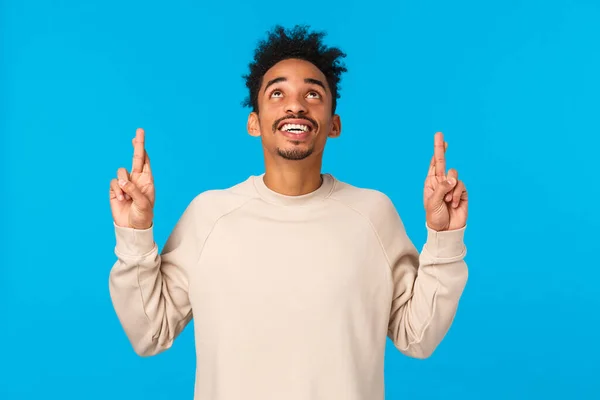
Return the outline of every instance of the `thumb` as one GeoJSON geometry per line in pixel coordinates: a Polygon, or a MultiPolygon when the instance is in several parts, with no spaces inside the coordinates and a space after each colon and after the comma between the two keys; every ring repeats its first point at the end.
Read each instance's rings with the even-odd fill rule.
{"type": "Polygon", "coordinates": [[[444,198],[447,193],[454,189],[457,183],[456,179],[452,177],[448,177],[448,178],[439,183],[433,194],[433,202],[435,206],[439,206],[439,205],[444,203],[444,198]]]}
{"type": "Polygon", "coordinates": [[[129,180],[119,179],[119,185],[125,193],[127,193],[132,199],[139,209],[143,210],[150,207],[150,202],[148,198],[141,192],[137,185],[130,181],[129,180]]]}

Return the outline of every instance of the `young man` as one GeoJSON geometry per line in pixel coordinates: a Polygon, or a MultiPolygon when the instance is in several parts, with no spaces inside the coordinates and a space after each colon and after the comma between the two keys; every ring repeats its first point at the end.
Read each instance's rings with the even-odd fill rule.
{"type": "Polygon", "coordinates": [[[144,148],[144,130],[136,130],[132,171],[120,168],[110,187],[110,201],[116,233],[116,261],[110,275],[110,292],[116,313],[135,351],[144,357],[170,349],[175,339],[194,316],[197,359],[195,398],[205,400],[333,400],[375,400],[384,398],[384,351],[387,337],[407,356],[422,358],[430,356],[450,327],[467,278],[463,237],[467,218],[467,193],[455,170],[446,171],[444,158],[445,146],[441,133],[434,136],[434,153],[424,187],[427,240],[420,254],[412,244],[390,199],[379,191],[354,187],[320,171],[326,140],[341,135],[341,119],[335,112],[339,75],[346,70],[338,61],[345,56],[340,50],[321,45],[323,33],[310,33],[304,26],[287,31],[277,26],[258,47],[246,79],[250,94],[246,103],[253,108],[247,122],[248,133],[261,138],[266,166],[264,175],[253,176],[229,189],[203,192],[191,201],[170,235],[161,253],[153,239],[154,188],[149,158],[144,148]]]}

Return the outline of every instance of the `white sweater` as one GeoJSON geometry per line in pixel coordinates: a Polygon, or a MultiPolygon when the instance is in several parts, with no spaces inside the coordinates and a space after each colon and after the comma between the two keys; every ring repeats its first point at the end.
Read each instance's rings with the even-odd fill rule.
{"type": "Polygon", "coordinates": [[[427,226],[427,240],[420,254],[414,247],[393,204],[387,196],[378,191],[358,188],[339,181],[326,173],[321,188],[304,196],[285,196],[272,191],[264,184],[263,175],[253,176],[229,189],[207,191],[194,198],[181,217],[160,254],[151,229],[139,230],[115,225],[117,260],[110,273],[110,293],[116,313],[134,349],[139,355],[148,356],[167,350],[193,316],[197,365],[195,400],[382,400],[384,396],[384,356],[387,336],[391,339],[399,351],[411,357],[424,358],[430,356],[450,327],[467,280],[466,249],[463,239],[465,228],[437,233],[427,226]]]}

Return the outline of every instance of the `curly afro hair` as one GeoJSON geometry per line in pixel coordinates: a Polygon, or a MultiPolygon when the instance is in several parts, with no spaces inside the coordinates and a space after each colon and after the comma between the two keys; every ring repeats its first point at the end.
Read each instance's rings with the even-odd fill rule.
{"type": "Polygon", "coordinates": [[[258,112],[258,92],[262,84],[264,74],[274,65],[283,60],[293,58],[302,59],[312,63],[325,75],[328,85],[332,93],[332,114],[335,113],[337,103],[336,99],[340,98],[338,84],[342,73],[347,71],[346,67],[339,60],[347,55],[338,48],[328,48],[322,42],[325,32],[308,32],[309,27],[304,25],[296,25],[293,29],[287,30],[278,24],[268,33],[268,37],[260,42],[254,52],[254,59],[249,65],[250,73],[243,76],[250,95],[241,103],[245,107],[251,107],[253,111],[258,112]]]}

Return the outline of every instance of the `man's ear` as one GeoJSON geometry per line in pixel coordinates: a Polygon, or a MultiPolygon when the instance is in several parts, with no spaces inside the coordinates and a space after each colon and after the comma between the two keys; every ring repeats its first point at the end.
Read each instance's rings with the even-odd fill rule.
{"type": "Polygon", "coordinates": [[[335,114],[332,118],[332,128],[329,133],[328,137],[332,138],[336,138],[340,136],[342,127],[341,124],[341,119],[339,115],[335,114]]]}
{"type": "Polygon", "coordinates": [[[259,123],[258,114],[255,112],[251,112],[248,117],[247,126],[247,130],[250,135],[254,137],[258,137],[262,135],[261,134],[259,123]]]}

